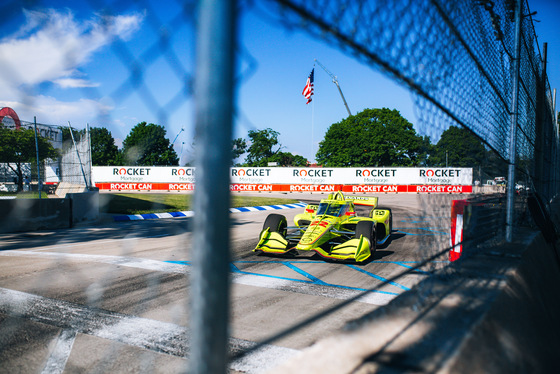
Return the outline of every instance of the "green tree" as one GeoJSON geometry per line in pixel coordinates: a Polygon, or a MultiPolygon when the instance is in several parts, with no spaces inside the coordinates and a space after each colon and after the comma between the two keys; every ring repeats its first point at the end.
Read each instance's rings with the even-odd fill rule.
{"type": "Polygon", "coordinates": [[[92,165],[97,166],[110,166],[117,165],[118,157],[118,148],[115,144],[114,138],[109,130],[105,128],[100,128],[92,127],[90,131],[92,158],[92,165]]]}
{"type": "Polygon", "coordinates": [[[163,126],[145,122],[141,122],[134,127],[123,142],[123,147],[121,151],[120,159],[124,165],[144,166],[161,165],[177,165],[179,161],[176,153],[166,136],[166,131],[163,126]]]}
{"type": "Polygon", "coordinates": [[[250,145],[247,147],[247,141],[241,138],[235,139],[232,143],[234,159],[240,156],[247,151],[248,155],[241,166],[260,167],[266,166],[271,162],[275,162],[280,166],[307,166],[308,160],[299,155],[294,155],[289,152],[281,152],[282,147],[277,140],[280,133],[269,128],[262,130],[250,130],[248,134],[250,145]]]}
{"type": "Polygon", "coordinates": [[[262,130],[250,130],[248,134],[250,145],[247,149],[248,155],[246,158],[246,165],[254,167],[267,166],[270,158],[282,148],[279,144],[278,140],[279,132],[273,130],[269,128],[262,130]]]}
{"type": "Polygon", "coordinates": [[[422,149],[425,139],[417,135],[412,124],[402,117],[398,111],[383,108],[381,109],[367,109],[330,126],[324,138],[320,143],[316,158],[318,163],[328,167],[356,167],[379,166],[415,166],[419,164],[422,154],[422,149]]]}
{"type": "Polygon", "coordinates": [[[443,132],[440,139],[435,146],[430,161],[433,166],[473,167],[476,167],[484,164],[488,154],[481,140],[477,137],[468,129],[452,126],[443,132]]]}
{"type": "Polygon", "coordinates": [[[73,142],[72,135],[75,143],[80,142],[86,133],[85,129],[78,130],[72,127],[72,133],[70,133],[70,128],[61,126],[59,128],[62,133],[62,149],[63,153],[67,151],[73,147],[73,142]]]}
{"type": "Polygon", "coordinates": [[[432,145],[429,136],[424,136],[419,138],[418,166],[429,166],[430,164],[431,157],[434,151],[434,145],[432,145]]]}
{"type": "Polygon", "coordinates": [[[242,155],[247,151],[247,144],[245,139],[241,138],[237,138],[232,140],[232,164],[234,163],[233,161],[240,157],[242,155]]]}
{"type": "MultiPolygon", "coordinates": [[[[5,163],[17,176],[18,191],[23,191],[23,173],[22,164],[30,162],[32,166],[37,163],[37,157],[35,137],[35,132],[31,129],[25,129],[13,130],[5,128],[0,123],[0,162],[5,163]]],[[[57,158],[59,155],[56,149],[54,148],[49,140],[37,134],[37,143],[39,151],[39,162],[49,158],[57,158]]]]}
{"type": "Polygon", "coordinates": [[[278,166],[287,167],[304,167],[308,165],[308,160],[302,156],[298,155],[294,155],[289,152],[283,152],[279,151],[273,155],[268,159],[268,162],[277,162],[278,166]]]}

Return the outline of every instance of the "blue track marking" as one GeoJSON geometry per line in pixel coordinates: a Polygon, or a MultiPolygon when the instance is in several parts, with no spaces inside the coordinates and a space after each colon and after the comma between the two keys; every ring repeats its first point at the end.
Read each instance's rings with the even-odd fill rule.
{"type": "MultiPolygon", "coordinates": [[[[446,227],[422,226],[407,226],[403,227],[396,227],[393,229],[403,234],[414,236],[443,236],[450,235],[446,227]]],[[[404,219],[397,221],[404,224],[419,224],[419,225],[432,223],[450,219],[450,217],[428,217],[424,218],[408,217],[400,217],[404,219]]]]}
{"type": "MultiPolygon", "coordinates": [[[[345,265],[348,267],[370,276],[383,282],[385,282],[388,280],[385,278],[380,276],[361,268],[354,265],[345,265]]],[[[397,287],[398,287],[406,291],[407,291],[411,289],[407,287],[402,285],[395,282],[389,282],[387,283],[397,287]]]]}
{"type": "MultiPolygon", "coordinates": [[[[405,268],[410,269],[416,264],[420,263],[422,261],[374,261],[377,263],[382,263],[393,264],[404,267],[405,268]]],[[[417,269],[413,272],[418,274],[427,275],[431,273],[424,271],[417,269]]],[[[429,263],[441,263],[448,264],[451,262],[448,260],[445,260],[441,261],[433,261],[429,263]]]]}
{"type": "Polygon", "coordinates": [[[191,264],[191,262],[189,261],[163,261],[165,262],[174,264],[185,265],[190,266],[191,264]]]}
{"type": "MultiPolygon", "coordinates": [[[[270,275],[243,271],[233,264],[231,264],[232,272],[234,273],[250,275],[285,280],[302,283],[317,285],[327,286],[335,288],[350,290],[355,291],[367,291],[367,289],[355,287],[346,286],[335,284],[328,283],[324,282],[313,276],[294,266],[288,266],[296,271],[301,274],[314,280],[305,280],[283,277],[274,276],[270,275]]],[[[376,290],[370,292],[392,295],[398,295],[398,293],[391,292],[385,291],[376,290]]],[[[285,265],[287,263],[280,262],[285,265]]]]}
{"type": "MultiPolygon", "coordinates": [[[[121,215],[113,216],[114,221],[123,221],[146,220],[165,218],[188,217],[192,217],[194,213],[191,211],[185,211],[181,212],[176,212],[154,213],[130,215],[121,215]]],[[[276,205],[266,206],[259,206],[249,207],[231,208],[229,209],[230,213],[252,212],[256,211],[275,210],[290,209],[299,208],[303,208],[308,204],[304,203],[297,203],[293,204],[276,205]]]]}
{"type": "Polygon", "coordinates": [[[408,235],[415,236],[445,236],[450,234],[448,232],[438,231],[434,228],[412,227],[405,227],[407,228],[402,228],[394,229],[401,233],[408,235]],[[420,233],[409,232],[412,230],[416,230],[425,231],[420,233]]]}
{"type": "Polygon", "coordinates": [[[291,263],[287,262],[283,263],[283,264],[291,269],[313,281],[313,283],[318,284],[324,285],[328,285],[327,283],[322,281],[314,276],[308,273],[297,267],[291,263]]]}
{"type": "MultiPolygon", "coordinates": [[[[287,261],[273,260],[262,261],[250,260],[241,260],[230,264],[231,273],[250,275],[267,278],[270,278],[308,284],[327,286],[337,288],[358,291],[366,291],[365,288],[354,287],[328,283],[316,277],[296,266],[298,264],[321,264],[316,261],[306,260],[287,261]],[[236,264],[280,264],[287,267],[303,276],[308,279],[306,280],[288,277],[284,277],[241,270],[236,264]]],[[[345,266],[374,278],[385,283],[386,278],[380,276],[354,265],[346,264],[345,266]]],[[[420,261],[376,261],[376,263],[381,263],[397,265],[407,268],[411,268],[413,264],[420,263],[420,261]]],[[[164,262],[189,266],[193,264],[187,261],[166,261],[164,262]]],[[[410,290],[410,288],[395,282],[387,283],[406,291],[410,290]]],[[[375,292],[392,295],[398,295],[398,293],[393,292],[376,290],[375,292]]],[[[434,263],[446,263],[449,261],[434,261],[434,263]]],[[[421,270],[416,272],[424,274],[421,270]]]]}
{"type": "Polygon", "coordinates": [[[270,278],[285,280],[289,280],[290,281],[304,283],[313,284],[314,282],[310,280],[304,280],[286,277],[274,276],[266,274],[261,274],[252,272],[248,272],[241,270],[234,264],[230,264],[230,266],[232,273],[234,273],[252,275],[270,278]]]}

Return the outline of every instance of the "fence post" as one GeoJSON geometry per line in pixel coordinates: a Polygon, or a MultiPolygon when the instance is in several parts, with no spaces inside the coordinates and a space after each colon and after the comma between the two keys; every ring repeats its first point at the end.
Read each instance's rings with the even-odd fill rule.
{"type": "Polygon", "coordinates": [[[41,199],[42,191],[42,186],[40,170],[40,166],[39,151],[37,133],[37,125],[36,116],[34,116],[34,126],[35,138],[37,166],[38,183],[38,187],[39,199],[41,199]]]}
{"type": "Polygon", "coordinates": [[[190,295],[190,341],[189,374],[205,373],[216,374],[227,373],[229,306],[229,268],[230,264],[229,241],[230,220],[229,215],[229,175],[232,151],[231,140],[232,136],[234,55],[236,11],[236,0],[199,0],[196,50],[195,97],[195,128],[197,141],[196,156],[196,179],[193,205],[194,215],[192,228],[193,238],[191,252],[192,265],[190,295]]]}
{"type": "Polygon", "coordinates": [[[507,189],[506,222],[506,242],[512,242],[513,238],[513,223],[514,209],[515,187],[515,175],[517,126],[518,118],[518,102],[521,47],[521,40],[522,4],[521,0],[516,0],[515,15],[516,30],[515,31],[515,52],[513,64],[513,91],[511,109],[510,143],[509,148],[508,182],[507,189]]]}

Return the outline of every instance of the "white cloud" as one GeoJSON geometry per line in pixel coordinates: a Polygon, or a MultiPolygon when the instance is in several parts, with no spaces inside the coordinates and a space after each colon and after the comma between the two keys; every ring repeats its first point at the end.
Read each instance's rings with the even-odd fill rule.
{"type": "Polygon", "coordinates": [[[44,123],[56,125],[66,125],[70,120],[72,125],[80,128],[85,127],[86,123],[90,123],[99,116],[113,109],[102,104],[97,101],[88,99],[80,99],[75,101],[65,102],[50,96],[41,95],[37,95],[32,97],[28,97],[26,102],[13,102],[5,104],[15,110],[21,120],[31,121],[36,116],[38,123],[44,123]]]}
{"type": "Polygon", "coordinates": [[[101,85],[98,83],[94,83],[83,79],[67,78],[60,78],[62,79],[57,79],[53,81],[55,83],[61,87],[64,88],[77,88],[94,87],[98,87],[101,85]]]}
{"type": "Polygon", "coordinates": [[[35,93],[38,85],[46,83],[53,83],[63,88],[98,87],[98,83],[85,80],[78,69],[92,58],[94,54],[117,38],[127,39],[139,28],[144,16],[139,14],[98,17],[87,21],[76,20],[70,10],[61,12],[52,9],[44,12],[36,11],[24,11],[26,23],[13,34],[0,40],[0,98],[1,106],[6,106],[9,101],[15,110],[29,111],[38,114],[48,112],[53,121],[63,117],[67,120],[83,112],[99,114],[99,110],[108,110],[105,105],[82,99],[72,102],[62,102],[53,97],[39,96],[35,93]]]}

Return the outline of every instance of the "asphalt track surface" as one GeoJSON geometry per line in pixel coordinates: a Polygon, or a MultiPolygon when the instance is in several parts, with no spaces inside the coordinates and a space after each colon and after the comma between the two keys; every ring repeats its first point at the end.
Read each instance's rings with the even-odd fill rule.
{"type": "MultiPolygon", "coordinates": [[[[79,226],[71,229],[0,235],[0,373],[121,372],[184,372],[187,363],[189,348],[188,303],[190,263],[190,217],[120,222],[105,222],[79,226]]],[[[345,264],[328,262],[309,253],[289,258],[262,256],[252,252],[268,211],[232,213],[231,250],[231,352],[235,353],[364,291],[413,266],[448,243],[450,195],[383,194],[378,196],[380,205],[393,210],[393,230],[391,242],[377,250],[375,258],[363,264],[345,264]]],[[[420,270],[412,272],[374,292],[369,292],[355,302],[309,326],[231,364],[231,372],[260,373],[287,359],[302,349],[344,327],[347,323],[365,316],[415,285],[432,270],[447,265],[446,256],[420,270]]],[[[297,198],[304,202],[317,202],[323,195],[302,194],[283,197],[297,198]]],[[[291,221],[302,208],[273,211],[291,221]]]]}

